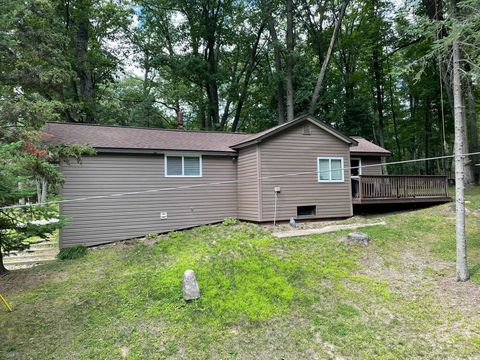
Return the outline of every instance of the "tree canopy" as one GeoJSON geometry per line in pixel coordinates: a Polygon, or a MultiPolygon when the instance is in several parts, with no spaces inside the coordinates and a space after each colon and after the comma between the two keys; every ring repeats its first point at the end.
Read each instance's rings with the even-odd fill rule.
{"type": "MultiPolygon", "coordinates": [[[[453,16],[449,2],[438,0],[399,3],[380,0],[286,0],[235,1],[231,0],[71,0],[67,1],[29,0],[22,2],[7,0],[2,3],[0,11],[0,115],[3,131],[16,132],[26,121],[37,130],[47,120],[167,128],[175,127],[178,114],[182,111],[186,129],[255,132],[289,120],[294,116],[311,113],[347,134],[363,136],[392,151],[394,160],[414,159],[449,154],[453,151],[453,109],[451,47],[453,38],[460,38],[469,150],[475,151],[478,147],[477,125],[480,25],[478,0],[456,1],[457,15],[453,16]]],[[[438,160],[389,169],[393,172],[450,173],[452,162],[438,160]]]]}

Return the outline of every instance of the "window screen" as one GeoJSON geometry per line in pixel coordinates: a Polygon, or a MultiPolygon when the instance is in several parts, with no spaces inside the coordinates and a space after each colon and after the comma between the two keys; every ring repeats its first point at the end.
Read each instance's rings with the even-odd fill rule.
{"type": "Polygon", "coordinates": [[[182,170],[182,157],[180,156],[168,156],[167,159],[167,175],[170,176],[181,176],[183,175],[182,170]]]}
{"type": "Polygon", "coordinates": [[[184,157],[184,175],[187,176],[200,176],[200,158],[198,157],[184,157]]]}
{"type": "Polygon", "coordinates": [[[342,180],[342,161],[339,159],[332,159],[331,162],[331,171],[332,169],[331,176],[331,180],[342,180]]]}
{"type": "Polygon", "coordinates": [[[330,168],[329,159],[320,159],[319,162],[319,179],[322,180],[326,181],[330,180],[330,168]]]}

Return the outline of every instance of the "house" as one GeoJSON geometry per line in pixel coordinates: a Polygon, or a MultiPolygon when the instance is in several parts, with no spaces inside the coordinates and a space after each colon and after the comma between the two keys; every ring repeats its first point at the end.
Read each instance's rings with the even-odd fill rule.
{"type": "Polygon", "coordinates": [[[97,155],[83,158],[82,163],[62,164],[61,169],[65,179],[61,194],[66,199],[84,199],[60,204],[61,213],[70,219],[68,224],[61,232],[60,246],[93,245],[142,236],[148,233],[160,233],[218,222],[227,217],[256,222],[286,221],[293,217],[299,219],[326,218],[346,218],[353,215],[353,203],[371,200],[381,201],[412,200],[447,201],[446,180],[442,177],[419,177],[406,185],[408,178],[383,176],[381,163],[391,152],[359,137],[349,137],[311,116],[302,116],[292,121],[256,134],[118,127],[64,123],[48,123],[44,132],[45,142],[53,144],[89,144],[97,150],[97,155]],[[419,188],[429,193],[418,193],[419,188]]]}

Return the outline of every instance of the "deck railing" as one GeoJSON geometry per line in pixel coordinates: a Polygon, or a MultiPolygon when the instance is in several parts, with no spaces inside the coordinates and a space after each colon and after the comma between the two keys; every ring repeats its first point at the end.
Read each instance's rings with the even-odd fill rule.
{"type": "Polygon", "coordinates": [[[362,175],[357,178],[352,178],[352,195],[354,199],[397,199],[433,197],[448,197],[448,184],[446,176],[422,175],[415,176],[403,175],[362,175]]]}

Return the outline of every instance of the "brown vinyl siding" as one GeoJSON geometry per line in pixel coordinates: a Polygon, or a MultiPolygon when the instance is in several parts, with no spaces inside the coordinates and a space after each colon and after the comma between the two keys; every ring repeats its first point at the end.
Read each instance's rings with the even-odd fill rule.
{"type": "Polygon", "coordinates": [[[67,199],[73,198],[166,188],[215,182],[230,182],[226,184],[202,186],[196,188],[154,192],[102,199],[97,199],[61,204],[61,213],[71,220],[61,232],[61,248],[80,244],[93,245],[142,236],[149,233],[158,233],[221,221],[226,217],[237,217],[237,176],[236,165],[231,156],[202,156],[203,177],[164,177],[164,155],[101,154],[96,156],[83,158],[82,164],[73,163],[61,165],[65,180],[61,195],[67,199]],[[160,220],[160,212],[167,212],[167,219],[160,220]]]}
{"type": "Polygon", "coordinates": [[[362,170],[362,175],[382,175],[382,166],[370,166],[371,165],[375,165],[383,163],[381,157],[360,156],[356,156],[352,155],[352,158],[361,158],[362,170]],[[363,168],[365,166],[369,166],[369,167],[363,168]]]}
{"type": "Polygon", "coordinates": [[[237,162],[238,180],[238,218],[243,220],[260,221],[259,216],[259,180],[260,174],[259,159],[257,150],[258,146],[254,145],[240,150],[239,153],[237,162]]]}
{"type": "Polygon", "coordinates": [[[274,186],[281,186],[281,192],[278,196],[277,209],[277,220],[287,220],[293,217],[297,218],[297,206],[305,206],[316,205],[316,218],[326,218],[347,217],[352,215],[351,187],[349,170],[345,170],[344,177],[344,182],[332,183],[318,182],[317,171],[317,157],[343,157],[345,167],[350,163],[349,145],[336,137],[315,126],[311,126],[311,135],[304,135],[303,126],[300,124],[260,144],[261,167],[262,171],[261,193],[262,221],[272,221],[274,214],[274,186]],[[296,173],[309,173],[300,175],[267,179],[268,177],[296,173]]]}

